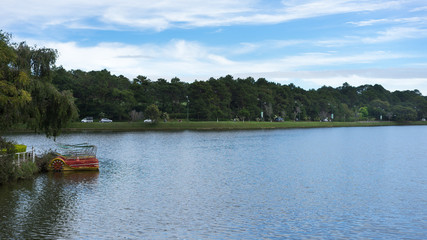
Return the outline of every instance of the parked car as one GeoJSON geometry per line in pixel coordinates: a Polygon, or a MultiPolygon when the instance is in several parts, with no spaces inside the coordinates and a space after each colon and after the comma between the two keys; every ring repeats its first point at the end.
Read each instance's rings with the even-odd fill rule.
{"type": "Polygon", "coordinates": [[[274,119],[274,121],[278,122],[282,122],[285,120],[283,118],[279,117],[278,117],[274,119]]]}
{"type": "Polygon", "coordinates": [[[89,123],[93,122],[93,117],[86,117],[82,119],[81,122],[85,123],[89,123]]]}
{"type": "Polygon", "coordinates": [[[110,119],[106,118],[103,118],[98,122],[103,123],[109,123],[114,122],[110,119]]]}
{"type": "Polygon", "coordinates": [[[152,120],[150,119],[146,119],[145,118],[144,123],[152,123],[152,120]]]}

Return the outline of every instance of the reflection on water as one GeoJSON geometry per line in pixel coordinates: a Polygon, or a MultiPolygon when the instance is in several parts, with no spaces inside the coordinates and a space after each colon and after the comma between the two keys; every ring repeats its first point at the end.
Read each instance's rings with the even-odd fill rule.
{"type": "Polygon", "coordinates": [[[84,184],[95,184],[99,175],[99,171],[66,171],[64,172],[49,172],[48,175],[52,178],[56,179],[57,180],[66,181],[68,185],[69,184],[75,183],[84,184]]]}
{"type": "MultiPolygon", "coordinates": [[[[63,135],[57,141],[70,143],[89,142],[98,146],[100,172],[72,172],[43,174],[31,181],[24,181],[0,187],[0,239],[28,239],[51,238],[80,239],[84,238],[105,239],[163,239],[167,238],[190,239],[225,239],[340,238],[425,239],[427,235],[426,225],[427,207],[427,163],[425,159],[427,148],[419,144],[427,141],[427,127],[415,127],[347,128],[291,130],[214,132],[189,132],[89,133],[63,135]]],[[[53,141],[38,135],[12,135],[8,137],[40,149],[48,149],[53,141]]]]}
{"type": "Polygon", "coordinates": [[[33,181],[21,181],[0,188],[0,213],[2,213],[1,230],[2,228],[1,239],[36,239],[41,237],[46,238],[68,238],[73,237],[72,231],[73,229],[69,222],[74,220],[80,206],[79,201],[82,195],[89,194],[92,187],[97,184],[98,172],[68,172],[66,173],[52,173],[40,175],[33,181]]]}

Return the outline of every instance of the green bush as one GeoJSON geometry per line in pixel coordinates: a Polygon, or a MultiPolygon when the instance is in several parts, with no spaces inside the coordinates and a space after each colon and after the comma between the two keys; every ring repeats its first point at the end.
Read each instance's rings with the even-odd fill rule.
{"type": "Polygon", "coordinates": [[[53,158],[57,156],[58,155],[54,152],[52,151],[48,151],[39,156],[36,156],[35,160],[35,164],[37,167],[39,172],[47,172],[49,163],[53,158]]]}
{"type": "Polygon", "coordinates": [[[14,158],[14,154],[16,151],[14,144],[1,137],[0,138],[0,184],[2,184],[8,181],[12,178],[13,178],[14,168],[14,163],[13,165],[14,158]]]}
{"type": "Polygon", "coordinates": [[[0,159],[0,185],[8,182],[20,179],[29,179],[33,178],[35,174],[39,172],[39,170],[36,164],[31,161],[21,163],[19,166],[15,164],[14,165],[13,156],[12,156],[8,158],[2,157],[0,159]]]}
{"type": "Polygon", "coordinates": [[[14,143],[7,140],[1,137],[0,138],[0,155],[7,154],[11,154],[16,153],[16,149],[14,143]]]}
{"type": "Polygon", "coordinates": [[[18,165],[16,168],[14,179],[29,179],[33,178],[35,174],[39,171],[37,166],[36,165],[36,164],[31,161],[30,161],[22,163],[19,167],[18,165]]]}
{"type": "Polygon", "coordinates": [[[27,147],[26,145],[16,144],[14,146],[16,150],[16,152],[26,152],[27,147]]]}
{"type": "Polygon", "coordinates": [[[14,158],[13,154],[2,154],[0,157],[0,184],[7,182],[13,178],[14,172],[14,166],[13,162],[14,158]]]}
{"type": "Polygon", "coordinates": [[[33,178],[36,173],[41,172],[47,171],[47,169],[49,162],[55,155],[53,152],[47,152],[41,156],[37,156],[35,162],[29,161],[23,162],[19,165],[16,164],[15,157],[16,152],[26,152],[26,145],[17,145],[12,142],[7,141],[3,138],[0,137],[0,185],[10,181],[21,179],[26,179],[33,178]]]}

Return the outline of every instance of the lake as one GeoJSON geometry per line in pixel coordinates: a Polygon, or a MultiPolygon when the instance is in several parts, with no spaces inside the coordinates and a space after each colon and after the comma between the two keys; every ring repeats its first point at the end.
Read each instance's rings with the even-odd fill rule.
{"type": "MultiPolygon", "coordinates": [[[[68,239],[310,239],[427,239],[427,126],[399,126],[395,127],[376,127],[307,129],[232,131],[206,131],[98,133],[65,134],[57,138],[57,142],[70,143],[88,142],[97,145],[100,164],[100,172],[51,173],[38,175],[34,180],[22,181],[0,187],[0,239],[39,239],[43,238],[68,239]]],[[[54,141],[41,135],[21,134],[5,136],[9,139],[34,147],[40,152],[54,147],[54,141]]]]}

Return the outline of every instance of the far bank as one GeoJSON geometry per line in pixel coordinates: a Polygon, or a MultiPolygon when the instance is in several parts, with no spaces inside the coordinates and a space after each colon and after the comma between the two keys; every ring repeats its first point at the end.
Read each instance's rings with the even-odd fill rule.
{"type": "MultiPolygon", "coordinates": [[[[343,127],[360,127],[383,126],[398,126],[421,125],[427,125],[427,121],[410,121],[406,122],[384,121],[371,121],[349,122],[322,122],[300,121],[270,122],[242,121],[238,122],[230,121],[174,121],[151,123],[146,123],[142,122],[123,122],[101,123],[98,122],[88,123],[75,122],[70,124],[67,128],[63,129],[63,133],[71,132],[94,131],[174,131],[191,130],[198,131],[209,130],[213,131],[218,130],[246,130],[279,129],[306,128],[320,128],[343,127]]],[[[33,131],[22,125],[13,127],[8,133],[31,132],[33,131]]]]}
{"type": "Polygon", "coordinates": [[[181,121],[170,121],[168,122],[147,123],[141,122],[133,122],[93,123],[84,123],[76,122],[71,124],[68,128],[64,129],[64,132],[95,131],[138,131],[157,130],[161,131],[180,130],[245,130],[268,129],[279,129],[302,128],[318,128],[341,127],[358,127],[381,126],[417,125],[427,125],[426,121],[408,122],[378,121],[350,122],[310,122],[302,121],[270,122],[242,121],[238,122],[230,121],[181,121]]]}

